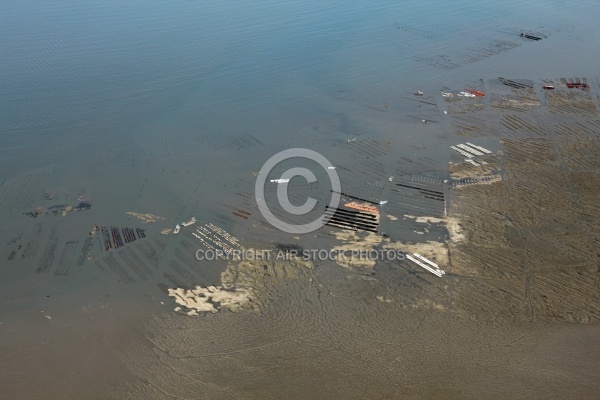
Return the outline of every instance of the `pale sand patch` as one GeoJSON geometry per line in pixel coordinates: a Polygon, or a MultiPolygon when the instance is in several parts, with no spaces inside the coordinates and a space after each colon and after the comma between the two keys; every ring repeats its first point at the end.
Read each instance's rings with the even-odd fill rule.
{"type": "Polygon", "coordinates": [[[128,210],[127,214],[135,217],[143,221],[141,222],[144,223],[151,223],[156,222],[157,219],[165,219],[161,217],[156,215],[150,214],[143,214],[135,212],[129,211],[128,210]]]}
{"type": "Polygon", "coordinates": [[[413,307],[420,310],[429,310],[442,311],[446,311],[446,307],[443,305],[435,302],[430,299],[422,299],[412,304],[413,307]]]}
{"type": "MultiPolygon", "coordinates": [[[[345,230],[343,231],[334,232],[334,236],[344,244],[332,248],[333,253],[343,253],[344,251],[348,254],[352,251],[367,251],[374,250],[376,246],[380,244],[383,238],[375,233],[370,232],[360,233],[364,237],[360,237],[357,233],[358,232],[345,230]]],[[[373,268],[377,261],[368,257],[352,257],[348,256],[344,257],[339,254],[335,259],[336,263],[343,267],[350,268],[354,267],[373,268]]]]}
{"type": "Polygon", "coordinates": [[[448,216],[441,218],[430,216],[423,216],[417,217],[409,214],[405,214],[404,217],[406,218],[415,220],[415,222],[420,223],[426,224],[433,223],[441,223],[445,224],[450,236],[450,242],[455,243],[459,242],[464,240],[464,236],[460,222],[459,218],[455,216],[448,216]]]}
{"type": "MultiPolygon", "coordinates": [[[[198,286],[193,290],[177,289],[169,289],[169,296],[174,297],[176,302],[189,310],[186,314],[193,316],[201,312],[208,312],[215,313],[224,308],[228,309],[233,312],[244,311],[259,313],[266,304],[269,291],[275,286],[285,280],[294,279],[312,268],[312,263],[297,257],[290,257],[284,260],[272,259],[258,259],[235,261],[230,261],[225,270],[221,275],[221,286],[209,286],[205,288],[198,286]]],[[[263,253],[259,250],[255,250],[256,254],[263,253]]],[[[252,249],[245,249],[246,253],[252,249]]]]}
{"type": "MultiPolygon", "coordinates": [[[[345,243],[332,248],[333,252],[339,252],[346,251],[347,254],[352,251],[367,251],[374,250],[376,246],[381,245],[384,250],[401,250],[410,254],[417,253],[433,261],[439,265],[445,267],[449,265],[449,260],[448,249],[445,243],[441,242],[430,241],[419,243],[391,242],[374,233],[369,232],[362,238],[355,231],[342,231],[333,233],[337,239],[345,243]]],[[[335,260],[338,265],[348,268],[356,267],[371,268],[375,266],[377,260],[369,257],[344,257],[338,256],[335,260]]],[[[446,223],[449,228],[449,232],[457,238],[461,236],[458,221],[454,218],[448,218],[441,219],[437,218],[417,217],[407,216],[418,220],[416,222],[425,223],[429,222],[446,223]]]]}
{"type": "Polygon", "coordinates": [[[448,249],[445,244],[445,243],[433,241],[429,241],[421,243],[405,243],[401,242],[385,243],[383,247],[387,250],[401,250],[408,254],[417,253],[429,259],[439,265],[440,268],[449,266],[449,260],[448,249]]]}
{"type": "Polygon", "coordinates": [[[447,216],[445,217],[446,223],[446,227],[449,233],[450,237],[450,243],[455,244],[464,240],[464,236],[460,222],[459,218],[455,216],[447,216]]]}
{"type": "Polygon", "coordinates": [[[430,241],[424,243],[406,244],[400,244],[398,248],[403,250],[408,253],[417,253],[433,261],[441,267],[448,267],[450,263],[449,253],[456,244],[464,240],[464,236],[459,218],[455,216],[448,216],[441,218],[430,216],[422,216],[418,217],[408,214],[404,215],[404,218],[413,219],[416,223],[429,224],[433,223],[444,224],[449,233],[450,238],[449,243],[430,241]]]}
{"type": "Polygon", "coordinates": [[[391,299],[386,299],[384,296],[380,295],[381,296],[376,296],[376,299],[382,302],[390,303],[393,302],[391,299]]]}
{"type": "Polygon", "coordinates": [[[197,315],[201,312],[210,312],[214,313],[218,312],[213,303],[219,303],[220,307],[225,307],[235,312],[243,308],[247,303],[251,301],[251,291],[244,289],[226,290],[221,287],[210,286],[206,288],[198,286],[195,289],[187,290],[181,288],[173,289],[169,289],[169,296],[173,297],[177,303],[183,306],[188,310],[187,314],[191,316],[197,315]]]}

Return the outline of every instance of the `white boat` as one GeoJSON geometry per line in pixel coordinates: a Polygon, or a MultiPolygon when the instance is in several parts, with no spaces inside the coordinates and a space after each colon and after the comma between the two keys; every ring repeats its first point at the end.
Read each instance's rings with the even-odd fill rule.
{"type": "Polygon", "coordinates": [[[272,183],[287,183],[291,180],[289,179],[274,179],[269,181],[272,183]]]}
{"type": "Polygon", "coordinates": [[[192,225],[196,223],[196,221],[195,217],[192,217],[189,221],[185,222],[182,222],[181,225],[185,227],[192,225]]]}
{"type": "Polygon", "coordinates": [[[177,224],[173,232],[173,234],[178,234],[181,228],[182,227],[178,224],[177,224]]]}

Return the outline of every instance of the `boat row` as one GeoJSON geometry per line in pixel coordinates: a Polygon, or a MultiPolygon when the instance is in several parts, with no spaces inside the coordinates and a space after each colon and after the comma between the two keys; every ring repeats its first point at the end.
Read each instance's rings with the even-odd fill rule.
{"type": "Polygon", "coordinates": [[[450,150],[451,149],[468,158],[473,158],[474,156],[474,155],[467,152],[455,146],[450,146],[450,150]]]}
{"type": "Polygon", "coordinates": [[[468,159],[470,159],[476,156],[483,156],[487,154],[491,154],[491,151],[483,147],[475,145],[471,143],[467,142],[466,144],[458,144],[454,146],[450,146],[450,149],[454,150],[468,159]]]}
{"type": "Polygon", "coordinates": [[[423,268],[429,272],[439,277],[445,276],[445,271],[441,270],[437,264],[426,258],[417,253],[413,253],[412,255],[406,254],[406,258],[423,268]]]}
{"type": "Polygon", "coordinates": [[[484,153],[478,150],[468,146],[465,144],[459,144],[455,146],[476,156],[480,156],[484,155],[484,153]]]}
{"type": "Polygon", "coordinates": [[[491,151],[483,147],[476,145],[473,144],[469,142],[467,142],[466,145],[467,145],[482,152],[486,154],[491,154],[491,151]]]}

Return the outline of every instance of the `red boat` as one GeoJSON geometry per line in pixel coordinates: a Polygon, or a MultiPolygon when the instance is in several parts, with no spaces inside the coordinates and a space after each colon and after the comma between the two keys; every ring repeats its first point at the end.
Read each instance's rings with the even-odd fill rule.
{"type": "Polygon", "coordinates": [[[589,85],[586,83],[567,83],[567,87],[570,88],[588,89],[589,89],[589,85]]]}
{"type": "Polygon", "coordinates": [[[485,93],[479,91],[467,89],[465,89],[465,91],[479,97],[484,97],[485,95],[485,93]]]}

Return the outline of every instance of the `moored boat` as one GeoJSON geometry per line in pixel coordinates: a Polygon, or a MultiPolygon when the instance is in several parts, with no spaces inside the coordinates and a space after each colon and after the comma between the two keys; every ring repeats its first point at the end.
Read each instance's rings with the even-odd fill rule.
{"type": "Polygon", "coordinates": [[[485,93],[480,91],[468,89],[465,89],[466,92],[474,95],[480,97],[484,97],[485,95],[485,93]]]}

